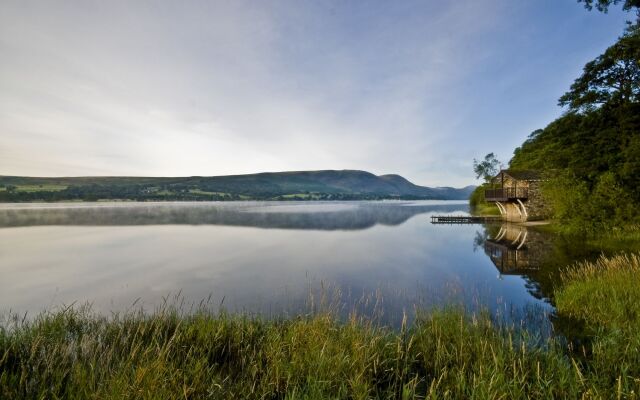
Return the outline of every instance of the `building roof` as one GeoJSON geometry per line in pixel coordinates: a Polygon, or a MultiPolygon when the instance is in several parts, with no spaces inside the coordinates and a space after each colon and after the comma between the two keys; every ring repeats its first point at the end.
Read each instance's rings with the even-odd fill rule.
{"type": "Polygon", "coordinates": [[[516,170],[506,169],[499,172],[493,179],[499,178],[503,174],[511,177],[516,180],[529,181],[533,181],[542,180],[542,175],[539,171],[531,170],[516,170]]]}

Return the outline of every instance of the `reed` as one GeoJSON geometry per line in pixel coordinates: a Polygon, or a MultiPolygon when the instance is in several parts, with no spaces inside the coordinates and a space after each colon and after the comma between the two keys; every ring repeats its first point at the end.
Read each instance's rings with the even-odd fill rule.
{"type": "Polygon", "coordinates": [[[632,254],[621,254],[608,258],[603,256],[594,262],[577,264],[567,270],[561,275],[562,287],[555,295],[558,314],[580,328],[576,347],[573,352],[599,387],[616,387],[616,391],[629,397],[639,396],[640,390],[640,256],[632,254]]]}
{"type": "Polygon", "coordinates": [[[496,323],[487,313],[471,313],[457,307],[421,312],[396,330],[357,315],[341,319],[332,311],[321,311],[295,317],[269,319],[253,316],[213,312],[202,309],[182,311],[181,307],[165,306],[151,313],[136,311],[106,317],[93,313],[89,307],[76,307],[42,314],[30,321],[10,315],[0,325],[0,399],[188,399],[227,398],[274,399],[379,398],[383,399],[436,398],[461,399],[633,398],[640,392],[638,338],[637,290],[631,291],[630,279],[638,279],[640,269],[638,256],[620,256],[571,268],[563,276],[564,287],[557,292],[558,317],[569,316],[593,331],[589,349],[568,346],[559,338],[539,338],[516,326],[496,323]],[[608,317],[605,304],[597,304],[596,298],[620,310],[608,317]],[[593,301],[585,295],[592,292],[593,301]]]}
{"type": "Polygon", "coordinates": [[[570,365],[560,352],[550,348],[543,350],[528,346],[524,337],[494,325],[488,316],[471,317],[460,310],[439,311],[420,317],[410,326],[403,326],[400,331],[365,323],[361,320],[338,321],[328,313],[283,320],[268,320],[223,314],[180,315],[176,309],[165,309],[152,315],[134,314],[103,318],[84,309],[69,310],[43,315],[31,322],[15,320],[0,333],[0,397],[9,399],[162,398],[425,398],[496,398],[507,394],[511,398],[547,398],[567,395],[575,391],[578,383],[570,365]]]}
{"type": "Polygon", "coordinates": [[[569,316],[587,321],[589,325],[594,327],[619,328],[625,328],[640,322],[640,256],[633,254],[621,254],[609,258],[602,256],[597,261],[579,263],[563,272],[561,276],[562,283],[561,288],[556,294],[556,300],[559,312],[569,316]]]}

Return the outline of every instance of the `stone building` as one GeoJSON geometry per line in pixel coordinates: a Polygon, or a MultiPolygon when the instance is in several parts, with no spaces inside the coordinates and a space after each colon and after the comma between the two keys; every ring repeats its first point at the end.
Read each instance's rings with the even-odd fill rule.
{"type": "Polygon", "coordinates": [[[495,202],[500,211],[502,216],[506,221],[517,222],[523,222],[543,219],[547,217],[549,213],[541,194],[542,176],[536,171],[516,171],[508,170],[503,170],[491,180],[491,188],[485,190],[485,200],[488,202],[495,202]]]}

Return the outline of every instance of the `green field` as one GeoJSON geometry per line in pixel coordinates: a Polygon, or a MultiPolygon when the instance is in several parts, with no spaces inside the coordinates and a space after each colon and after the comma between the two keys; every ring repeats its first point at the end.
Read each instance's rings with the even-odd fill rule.
{"type": "Polygon", "coordinates": [[[49,191],[58,191],[66,189],[68,187],[67,185],[47,184],[42,184],[40,185],[18,185],[16,189],[17,191],[26,192],[49,191]]]}
{"type": "Polygon", "coordinates": [[[289,199],[313,199],[319,197],[315,194],[305,193],[294,193],[292,194],[287,194],[282,196],[282,198],[289,199]]]}
{"type": "Polygon", "coordinates": [[[60,191],[65,189],[69,186],[66,185],[58,184],[35,184],[15,185],[0,185],[0,191],[7,191],[7,186],[8,186],[13,190],[17,192],[24,192],[28,193],[44,191],[60,191]]]}
{"type": "Polygon", "coordinates": [[[221,192],[206,191],[198,189],[191,189],[190,188],[189,193],[206,195],[210,195],[227,196],[231,196],[229,193],[221,192]]]}

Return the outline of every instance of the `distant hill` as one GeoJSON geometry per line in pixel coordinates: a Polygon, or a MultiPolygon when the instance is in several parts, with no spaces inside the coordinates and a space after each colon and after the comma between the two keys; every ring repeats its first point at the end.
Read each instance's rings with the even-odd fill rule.
{"type": "Polygon", "coordinates": [[[448,187],[427,187],[416,185],[398,175],[385,175],[377,176],[366,171],[350,170],[322,170],[316,171],[272,172],[241,175],[202,177],[198,176],[188,177],[71,177],[49,178],[0,176],[0,201],[38,201],[120,199],[143,200],[339,200],[377,199],[440,199],[444,200],[467,199],[475,187],[469,186],[459,189],[448,187]]]}

